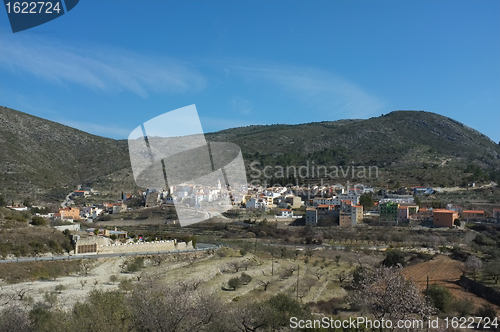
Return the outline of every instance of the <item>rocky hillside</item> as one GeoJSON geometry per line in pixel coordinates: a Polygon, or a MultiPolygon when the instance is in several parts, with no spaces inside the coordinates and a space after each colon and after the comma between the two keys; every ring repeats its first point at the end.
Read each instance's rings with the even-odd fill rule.
{"type": "Polygon", "coordinates": [[[104,176],[130,167],[126,141],[119,141],[89,134],[67,126],[4,107],[0,107],[0,191],[6,196],[12,195],[21,197],[25,195],[46,194],[53,190],[58,191],[62,188],[67,187],[72,189],[75,185],[95,176],[104,176]]]}
{"type": "MultiPolygon", "coordinates": [[[[237,144],[242,148],[247,166],[253,161],[258,161],[262,165],[300,166],[307,162],[327,166],[335,165],[346,167],[350,165],[376,166],[380,168],[380,178],[365,181],[377,185],[464,185],[468,180],[485,181],[500,180],[500,146],[484,135],[452,119],[428,112],[414,111],[396,111],[383,116],[364,120],[345,120],[295,125],[252,126],[225,130],[207,135],[208,141],[229,141],[237,144]]],[[[0,106],[0,191],[3,195],[20,197],[37,195],[49,197],[55,192],[66,192],[78,184],[86,183],[99,189],[106,188],[117,192],[133,186],[126,140],[115,140],[92,135],[79,130],[0,106]]]]}

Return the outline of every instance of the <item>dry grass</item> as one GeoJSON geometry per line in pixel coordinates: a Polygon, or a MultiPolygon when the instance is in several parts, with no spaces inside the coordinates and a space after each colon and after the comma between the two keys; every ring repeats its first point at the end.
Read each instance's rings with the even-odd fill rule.
{"type": "Polygon", "coordinates": [[[12,263],[0,264],[0,279],[10,284],[19,283],[27,281],[42,280],[54,280],[59,277],[70,275],[81,270],[81,261],[77,260],[73,260],[69,261],[48,261],[30,262],[12,263]]]}

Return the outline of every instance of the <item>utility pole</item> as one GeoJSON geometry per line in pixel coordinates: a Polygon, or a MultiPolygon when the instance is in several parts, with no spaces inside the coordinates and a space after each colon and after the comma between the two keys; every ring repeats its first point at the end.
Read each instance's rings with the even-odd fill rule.
{"type": "Polygon", "coordinates": [[[297,272],[298,270],[297,279],[297,287],[296,285],[297,291],[297,301],[299,298],[299,285],[300,269],[300,265],[298,265],[298,268],[297,272]]]}
{"type": "Polygon", "coordinates": [[[428,302],[429,298],[429,276],[427,276],[427,280],[426,293],[426,299],[428,302]]]}
{"type": "Polygon", "coordinates": [[[272,276],[274,276],[274,249],[273,247],[271,251],[272,255],[272,276]]]}

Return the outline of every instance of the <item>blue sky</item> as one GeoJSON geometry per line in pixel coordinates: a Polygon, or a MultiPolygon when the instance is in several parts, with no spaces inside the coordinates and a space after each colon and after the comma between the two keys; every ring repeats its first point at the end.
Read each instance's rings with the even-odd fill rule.
{"type": "Polygon", "coordinates": [[[299,123],[373,117],[395,110],[425,110],[451,117],[484,133],[496,142],[500,142],[500,1],[226,1],[82,0],[73,10],[55,20],[34,28],[13,34],[4,9],[0,9],[0,105],[66,124],[94,134],[115,138],[125,138],[138,125],[162,113],[195,103],[205,132],[254,124],[299,123]]]}

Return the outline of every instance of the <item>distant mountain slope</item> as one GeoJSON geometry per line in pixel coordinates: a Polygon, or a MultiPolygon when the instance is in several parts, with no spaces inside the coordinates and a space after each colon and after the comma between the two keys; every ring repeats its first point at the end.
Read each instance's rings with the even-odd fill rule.
{"type": "Polygon", "coordinates": [[[488,180],[489,173],[495,173],[492,178],[500,174],[500,146],[484,135],[452,119],[434,113],[419,111],[395,111],[386,115],[365,120],[345,120],[295,125],[282,125],[252,126],[225,130],[207,135],[209,140],[234,142],[241,147],[247,162],[258,161],[263,165],[300,165],[307,161],[323,165],[361,165],[382,167],[385,172],[378,184],[383,185],[384,181],[402,182],[410,185],[427,184],[462,185],[467,179],[488,180]],[[463,171],[469,162],[481,166],[485,173],[468,174],[463,171]]]}
{"type": "Polygon", "coordinates": [[[400,152],[404,155],[412,154],[418,151],[425,154],[428,150],[442,156],[480,161],[486,165],[493,165],[498,166],[500,162],[500,146],[484,135],[452,119],[434,113],[419,111],[395,111],[383,116],[362,120],[345,120],[294,125],[281,125],[253,126],[224,130],[216,133],[208,134],[209,139],[220,141],[230,141],[240,145],[246,153],[272,154],[276,156],[289,152],[304,154],[331,149],[346,152],[346,158],[361,162],[373,161],[387,164],[399,159],[400,152]]]}
{"type": "Polygon", "coordinates": [[[38,192],[42,193],[65,186],[73,186],[97,175],[105,175],[130,167],[126,142],[95,136],[73,128],[4,107],[0,107],[0,192],[9,192],[21,196],[26,193],[31,194],[38,192]]]}
{"type": "MultiPolygon", "coordinates": [[[[379,179],[368,179],[367,182],[377,185],[397,184],[416,185],[463,185],[464,181],[500,179],[500,146],[484,135],[452,119],[432,113],[417,111],[395,111],[383,116],[364,120],[345,120],[295,125],[275,125],[235,128],[207,134],[207,141],[229,141],[237,144],[242,148],[247,166],[253,161],[259,161],[262,167],[268,165],[303,165],[308,161],[317,165],[353,165],[376,166],[382,170],[379,179]],[[470,164],[476,165],[466,171],[465,167],[470,164]]],[[[117,192],[133,186],[126,140],[115,140],[92,135],[79,130],[0,106],[0,193],[9,196],[23,197],[39,193],[43,196],[65,186],[73,189],[76,184],[85,183],[117,192]]]]}

